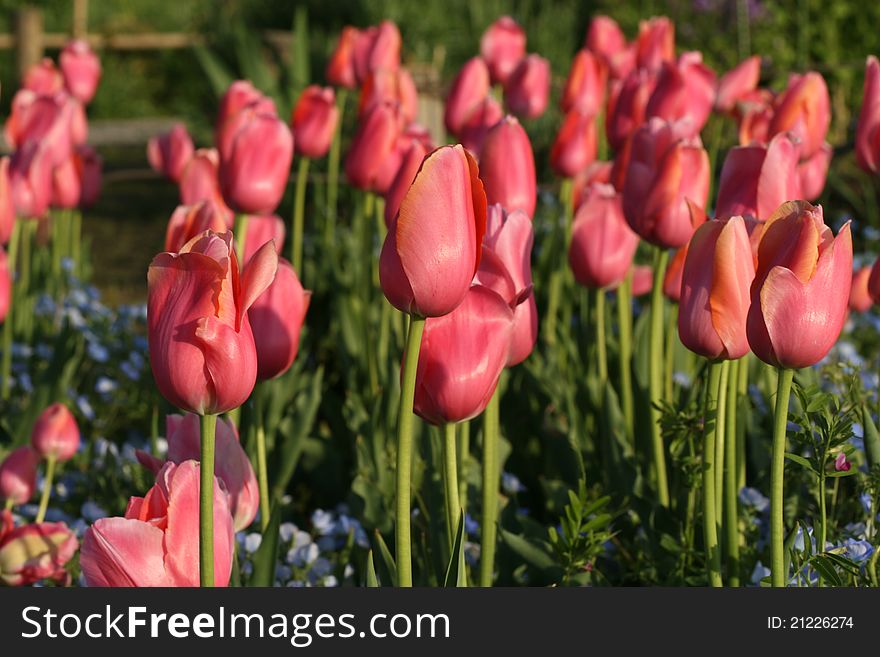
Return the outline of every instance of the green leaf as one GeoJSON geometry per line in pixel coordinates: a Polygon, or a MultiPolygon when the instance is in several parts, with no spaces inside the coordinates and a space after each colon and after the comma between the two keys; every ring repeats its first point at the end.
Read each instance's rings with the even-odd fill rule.
{"type": "Polygon", "coordinates": [[[215,94],[218,98],[223,95],[233,80],[233,76],[228,70],[217,56],[206,47],[202,45],[193,45],[193,51],[215,94]]]}
{"type": "Polygon", "coordinates": [[[804,467],[815,474],[819,475],[818,474],[810,461],[802,456],[791,453],[785,453],[785,458],[790,460],[804,467]]]}
{"type": "Polygon", "coordinates": [[[453,581],[455,587],[467,587],[467,577],[466,562],[464,552],[464,514],[462,510],[459,518],[453,546],[451,552],[451,556],[446,571],[444,582],[444,587],[449,587],[453,586],[453,581]]]}
{"type": "Polygon", "coordinates": [[[525,561],[529,564],[548,575],[552,573],[559,577],[561,576],[562,570],[550,554],[544,548],[535,542],[527,539],[502,528],[500,528],[500,536],[506,545],[525,561]]]}
{"type": "Polygon", "coordinates": [[[869,467],[873,467],[880,464],[880,434],[873,420],[869,407],[865,404],[862,410],[862,417],[864,433],[864,442],[867,459],[869,467]]]}
{"type": "Polygon", "coordinates": [[[398,579],[396,563],[391,553],[380,532],[376,531],[375,530],[374,535],[380,555],[391,579],[392,586],[396,587],[398,584],[398,579]]]}
{"type": "Polygon", "coordinates": [[[377,576],[373,559],[373,552],[371,548],[368,553],[367,557],[366,572],[366,586],[372,588],[380,587],[380,583],[377,576]]]}
{"type": "Polygon", "coordinates": [[[858,469],[852,467],[848,470],[844,471],[833,471],[826,473],[826,477],[833,478],[837,478],[850,476],[854,475],[858,473],[858,469]]]}
{"type": "Polygon", "coordinates": [[[280,507],[276,502],[272,508],[268,525],[262,536],[262,541],[253,558],[253,572],[248,585],[255,587],[270,587],[274,585],[279,543],[280,507]]]}
{"type": "Polygon", "coordinates": [[[812,567],[829,583],[833,586],[842,586],[843,582],[834,566],[832,561],[827,558],[825,554],[819,554],[811,558],[809,562],[812,567]]]}

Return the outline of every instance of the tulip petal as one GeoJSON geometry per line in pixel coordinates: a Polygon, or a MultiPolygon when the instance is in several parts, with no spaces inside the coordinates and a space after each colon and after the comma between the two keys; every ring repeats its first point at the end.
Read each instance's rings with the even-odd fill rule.
{"type": "Polygon", "coordinates": [[[754,270],[749,240],[743,219],[735,216],[727,222],[719,234],[715,248],[711,289],[709,301],[714,329],[724,346],[726,359],[737,359],[749,352],[745,321],[750,303],[750,288],[754,275],[754,270]]]}
{"type": "Polygon", "coordinates": [[[273,239],[263,245],[250,259],[244,269],[241,286],[242,296],[239,311],[242,317],[254,302],[273,282],[278,268],[278,256],[273,239]]]}
{"type": "Polygon", "coordinates": [[[87,585],[94,587],[117,587],[121,586],[136,587],[165,586],[170,585],[163,560],[163,530],[135,519],[117,518],[104,518],[98,520],[86,533],[83,539],[80,562],[87,585]]]}

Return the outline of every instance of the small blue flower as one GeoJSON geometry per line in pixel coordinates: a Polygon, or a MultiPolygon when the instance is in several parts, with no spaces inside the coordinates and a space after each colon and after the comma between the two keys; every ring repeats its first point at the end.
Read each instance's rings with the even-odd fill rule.
{"type": "Polygon", "coordinates": [[[295,547],[288,551],[287,560],[296,567],[304,567],[314,562],[319,556],[320,551],[317,543],[311,543],[300,547],[295,547]]]}
{"type": "Polygon", "coordinates": [[[768,509],[769,505],[769,499],[756,489],[749,487],[743,487],[739,492],[738,496],[741,503],[746,506],[754,508],[757,512],[762,513],[768,509]]]}
{"type": "Polygon", "coordinates": [[[763,579],[770,576],[771,572],[769,567],[764,566],[760,560],[755,565],[751,575],[750,580],[753,585],[759,585],[763,579]]]}
{"type": "Polygon", "coordinates": [[[311,519],[312,525],[319,534],[324,535],[331,534],[334,530],[335,522],[334,515],[330,512],[320,509],[318,509],[313,512],[311,519]]]}
{"type": "Polygon", "coordinates": [[[95,341],[89,341],[87,348],[87,353],[91,359],[99,363],[106,363],[109,359],[110,355],[107,348],[95,341]]]}
{"type": "Polygon", "coordinates": [[[95,391],[102,395],[108,395],[117,390],[118,386],[117,382],[105,376],[99,376],[95,385],[95,391]]]}
{"type": "Polygon", "coordinates": [[[679,386],[683,388],[690,388],[692,384],[692,380],[690,376],[686,373],[681,371],[677,371],[673,373],[673,381],[679,386]]]}
{"type": "Polygon", "coordinates": [[[527,489],[525,487],[516,476],[505,471],[502,475],[502,479],[501,483],[502,489],[508,496],[512,496],[518,493],[523,492],[527,489]]]}
{"type": "Polygon", "coordinates": [[[244,545],[245,551],[249,554],[256,552],[259,548],[261,544],[262,540],[262,535],[256,532],[248,533],[245,538],[244,545]]]}
{"type": "Polygon", "coordinates": [[[279,530],[279,534],[282,541],[286,543],[291,541],[298,530],[297,526],[290,522],[285,522],[280,525],[279,530]]]}
{"type": "Polygon", "coordinates": [[[83,518],[92,523],[100,519],[108,516],[108,513],[96,503],[92,501],[87,501],[81,506],[80,513],[83,518]]]}
{"type": "Polygon", "coordinates": [[[81,395],[76,398],[76,402],[77,406],[84,417],[91,421],[95,419],[96,415],[94,410],[89,401],[85,396],[81,395]]]}

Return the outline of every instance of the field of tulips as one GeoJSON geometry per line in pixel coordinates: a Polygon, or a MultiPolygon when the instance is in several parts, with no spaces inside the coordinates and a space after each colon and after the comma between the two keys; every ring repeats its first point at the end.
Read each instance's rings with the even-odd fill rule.
{"type": "Polygon", "coordinates": [[[530,50],[525,29],[508,15],[491,22],[456,75],[445,83],[441,127],[420,124],[420,89],[405,63],[406,38],[392,21],[343,29],[330,53],[324,79],[298,90],[291,112],[255,79],[231,82],[214,110],[212,143],[197,144],[183,122],[150,140],[144,158],[179,194],[179,206],[169,208],[163,249],[141,273],[147,304],[105,304],[93,283],[95,253],[83,227],[102,190],[102,159],[89,142],[88,107],[102,79],[102,62],[86,41],[76,40],[28,71],[17,90],[3,80],[2,94],[13,96],[3,132],[11,154],[0,159],[0,500],[0,583],[13,586],[877,586],[880,548],[879,318],[880,266],[867,251],[872,229],[864,219],[820,203],[841,159],[856,160],[869,204],[876,212],[880,161],[880,63],[870,56],[864,71],[864,99],[844,143],[829,144],[834,92],[818,70],[792,70],[785,86],[767,86],[763,56],[755,53],[727,72],[710,69],[699,52],[676,48],[676,26],[667,17],[646,18],[632,35],[607,16],[595,15],[566,72],[530,50]],[[546,162],[536,160],[531,127],[559,105],[546,162]]]}

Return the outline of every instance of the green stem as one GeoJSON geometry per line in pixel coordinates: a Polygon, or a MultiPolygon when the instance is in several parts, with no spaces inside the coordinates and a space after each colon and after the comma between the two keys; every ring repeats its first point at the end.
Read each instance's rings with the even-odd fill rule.
{"type": "MultiPolygon", "coordinates": [[[[826,496],[826,477],[823,470],[819,475],[819,496],[820,518],[819,535],[817,545],[817,553],[821,553],[825,551],[825,547],[827,538],[827,523],[826,496]]],[[[821,574],[819,574],[818,581],[818,586],[821,587],[825,585],[821,574]]]]}
{"type": "Polygon", "coordinates": [[[671,304],[667,318],[666,329],[666,341],[664,351],[664,398],[667,403],[673,404],[674,400],[673,374],[674,364],[675,345],[678,334],[678,308],[677,304],[671,304]]]}
{"type": "Polygon", "coordinates": [[[269,524],[271,513],[269,491],[267,459],[263,394],[262,388],[264,384],[258,383],[253,391],[256,429],[257,468],[260,508],[260,519],[261,531],[265,532],[269,524]]]}
{"type": "Polygon", "coordinates": [[[47,460],[46,471],[37,515],[35,519],[36,524],[42,523],[45,517],[48,507],[55,471],[57,461],[55,455],[48,455],[47,460]]]}
{"type": "Polygon", "coordinates": [[[337,218],[337,210],[342,132],[347,95],[347,90],[343,88],[337,91],[338,119],[334,136],[330,149],[328,160],[328,175],[327,202],[328,210],[325,228],[325,239],[328,246],[333,244],[335,237],[335,226],[337,218]]]}
{"type": "Polygon", "coordinates": [[[4,507],[5,511],[11,511],[11,510],[14,506],[14,502],[12,498],[8,498],[5,500],[4,507]]]}
{"type": "Polygon", "coordinates": [[[239,261],[239,267],[242,268],[247,264],[244,260],[245,248],[247,236],[249,220],[249,215],[241,213],[236,216],[234,228],[235,234],[235,248],[237,257],[239,261]]]}
{"type": "Polygon", "coordinates": [[[748,385],[750,358],[750,354],[748,354],[741,359],[741,363],[738,369],[738,381],[737,385],[738,399],[737,411],[743,413],[737,425],[736,437],[737,447],[736,455],[737,461],[737,491],[746,486],[746,430],[745,413],[747,409],[748,399],[748,385]]]}
{"type": "Polygon", "coordinates": [[[718,415],[718,399],[720,394],[722,375],[726,363],[711,363],[709,367],[709,377],[706,390],[704,414],[703,469],[702,473],[703,491],[703,527],[708,584],[714,587],[722,587],[721,564],[721,555],[717,529],[715,476],[716,436],[719,426],[719,421],[723,422],[723,418],[718,415]]]}
{"type": "Polygon", "coordinates": [[[660,425],[661,414],[659,405],[663,398],[663,376],[662,369],[663,347],[663,312],[664,308],[663,281],[669,256],[668,251],[656,247],[654,258],[654,280],[651,299],[649,355],[649,405],[654,473],[658,500],[663,507],[669,507],[669,497],[664,445],[660,425]]]}
{"type": "Polygon", "coordinates": [[[459,486],[456,449],[456,423],[447,423],[444,427],[443,445],[444,449],[444,465],[443,470],[447,527],[450,550],[454,544],[461,513],[459,494],[459,486]]]}
{"type": "Polygon", "coordinates": [[[302,278],[304,216],[306,188],[310,163],[310,159],[306,157],[300,157],[296,181],[292,227],[291,253],[290,260],[296,272],[302,278]]]}
{"type": "Polygon", "coordinates": [[[425,324],[425,318],[411,315],[404,364],[398,421],[398,440],[396,494],[396,551],[399,586],[404,587],[411,587],[413,583],[411,549],[411,476],[414,420],[413,407],[417,369],[422,336],[425,324]]]}
{"type": "MultiPolygon", "coordinates": [[[[8,399],[11,391],[11,371],[13,327],[13,313],[16,309],[14,287],[12,286],[10,302],[3,325],[2,361],[0,375],[3,379],[0,383],[0,396],[4,400],[8,399]]],[[[8,245],[9,249],[7,256],[7,265],[11,277],[15,276],[22,221],[15,220],[10,240],[8,245]]]]}
{"type": "Polygon", "coordinates": [[[562,283],[562,276],[561,271],[557,270],[551,273],[549,286],[547,312],[547,317],[545,321],[545,330],[546,340],[548,345],[552,346],[556,344],[556,327],[562,283]]]}
{"type": "Polygon", "coordinates": [[[200,524],[199,545],[200,583],[201,587],[211,587],[215,586],[214,564],[214,465],[216,426],[217,416],[213,414],[206,414],[201,417],[200,456],[200,494],[199,517],[200,524]]]}
{"type": "Polygon", "coordinates": [[[719,384],[716,428],[715,445],[716,449],[715,456],[715,509],[720,537],[723,524],[724,498],[723,500],[724,482],[725,454],[727,439],[726,431],[727,419],[727,396],[729,381],[729,361],[723,361],[721,373],[721,380],[719,384]]]}
{"type": "Polygon", "coordinates": [[[738,385],[739,369],[745,366],[740,360],[731,361],[728,385],[726,440],[725,448],[724,483],[724,527],[725,531],[728,573],[728,585],[732,587],[738,587],[740,563],[739,550],[739,533],[737,483],[737,442],[738,385]]]}
{"type": "Polygon", "coordinates": [[[77,277],[82,278],[84,271],[83,265],[81,261],[82,243],[82,213],[77,209],[73,214],[72,229],[72,237],[71,258],[74,265],[73,271],[76,273],[77,277]]]}
{"type": "Polygon", "coordinates": [[[632,280],[630,271],[617,290],[617,307],[618,313],[619,347],[618,351],[619,359],[621,401],[628,436],[632,439],[634,432],[634,408],[631,365],[632,353],[632,314],[631,291],[632,280]]]}
{"type": "Polygon", "coordinates": [[[459,477],[459,500],[463,512],[467,511],[467,480],[465,474],[465,465],[469,455],[470,433],[470,421],[465,421],[458,424],[458,448],[457,453],[459,477]]]}
{"type": "Polygon", "coordinates": [[[480,565],[480,587],[491,587],[493,583],[497,527],[500,463],[499,447],[500,439],[499,394],[496,389],[484,412],[483,440],[481,548],[480,565]]]}
{"type": "Polygon", "coordinates": [[[600,383],[604,385],[608,378],[607,352],[606,345],[606,322],[605,317],[606,297],[606,293],[604,289],[595,290],[596,330],[598,369],[600,383]]]}
{"type": "Polygon", "coordinates": [[[793,378],[795,370],[779,368],[775,408],[774,428],[771,461],[771,506],[770,529],[771,555],[771,582],[774,587],[785,587],[786,577],[784,570],[784,536],[785,532],[784,515],[784,475],[786,440],[786,432],[789,402],[793,378]]]}

